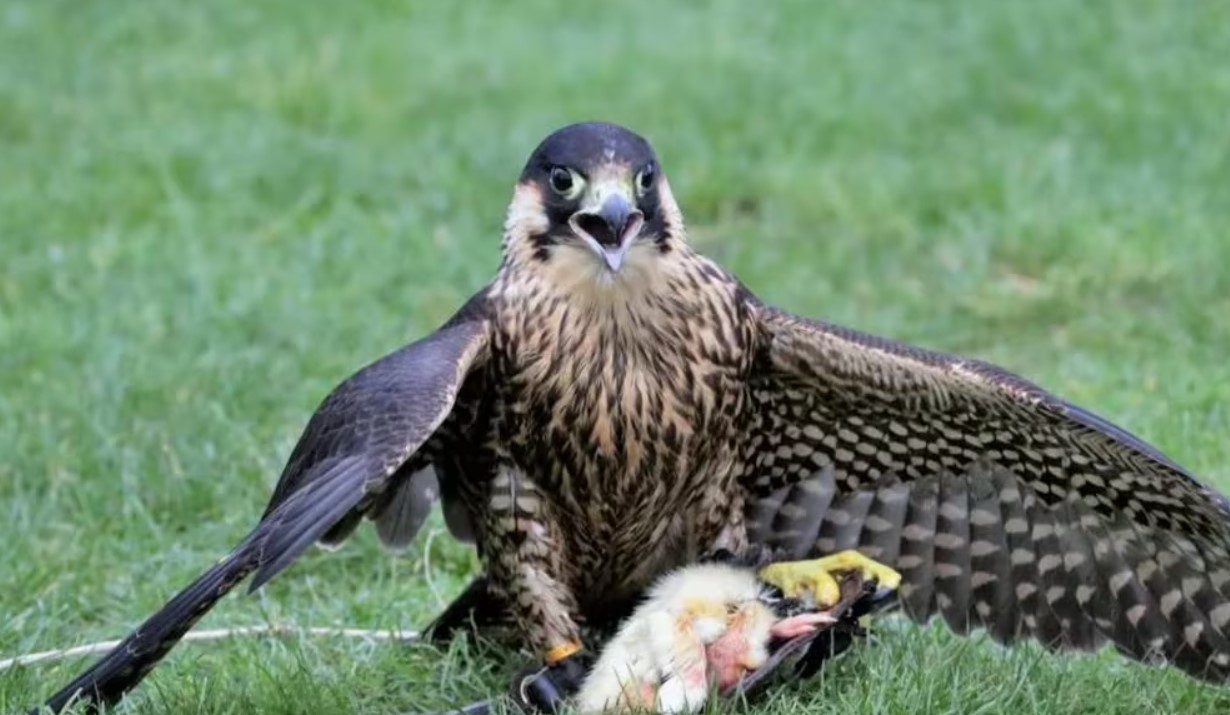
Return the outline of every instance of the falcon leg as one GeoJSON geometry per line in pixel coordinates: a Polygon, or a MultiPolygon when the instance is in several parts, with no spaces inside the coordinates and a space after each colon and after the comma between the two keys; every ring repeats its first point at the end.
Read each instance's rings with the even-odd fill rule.
{"type": "Polygon", "coordinates": [[[508,625],[506,604],[493,593],[486,576],[479,576],[471,582],[464,592],[451,602],[446,609],[431,622],[424,630],[429,640],[438,644],[449,642],[460,631],[472,630],[476,632],[486,634],[497,628],[508,625]]]}
{"type": "Polygon", "coordinates": [[[744,514],[744,499],[739,494],[731,495],[728,489],[711,489],[701,504],[701,512],[706,515],[699,525],[700,533],[709,535],[705,550],[700,554],[699,561],[703,563],[723,563],[735,565],[752,565],[762,550],[750,548],[744,514]]]}
{"type": "Polygon", "coordinates": [[[860,572],[865,580],[877,582],[881,588],[895,590],[900,585],[901,575],[893,569],[871,559],[856,551],[850,550],[811,560],[773,563],[763,568],[759,573],[761,579],[780,588],[787,597],[804,599],[809,598],[820,607],[833,607],[841,598],[839,582],[835,575],[853,571],[860,572]]]}
{"type": "Polygon", "coordinates": [[[544,500],[534,484],[517,471],[505,468],[500,470],[493,483],[481,540],[484,545],[486,565],[491,585],[507,604],[508,612],[528,646],[538,651],[549,665],[557,663],[581,650],[580,632],[575,616],[579,608],[570,588],[564,580],[563,545],[559,528],[550,517],[544,500]]]}

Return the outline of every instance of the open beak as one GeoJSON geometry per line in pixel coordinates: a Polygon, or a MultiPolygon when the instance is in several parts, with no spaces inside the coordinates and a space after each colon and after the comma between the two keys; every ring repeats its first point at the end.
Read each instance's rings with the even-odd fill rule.
{"type": "Polygon", "coordinates": [[[601,257],[612,272],[618,272],[630,247],[638,236],[644,221],[642,212],[636,209],[625,193],[617,189],[609,192],[596,191],[592,207],[584,208],[573,215],[569,220],[570,227],[585,243],[601,257]]]}

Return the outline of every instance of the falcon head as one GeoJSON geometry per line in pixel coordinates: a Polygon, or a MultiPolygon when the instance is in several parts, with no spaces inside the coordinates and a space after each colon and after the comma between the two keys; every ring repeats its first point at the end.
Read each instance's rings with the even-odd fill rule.
{"type": "Polygon", "coordinates": [[[640,136],[616,124],[594,122],[569,125],[547,136],[532,153],[520,176],[505,226],[505,253],[518,261],[547,263],[596,280],[613,282],[629,273],[636,273],[672,250],[683,238],[682,221],[652,146],[640,136]]]}

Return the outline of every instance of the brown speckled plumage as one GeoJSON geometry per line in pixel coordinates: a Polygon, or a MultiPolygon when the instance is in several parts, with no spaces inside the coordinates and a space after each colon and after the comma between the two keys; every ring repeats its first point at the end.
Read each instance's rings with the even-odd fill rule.
{"type": "Polygon", "coordinates": [[[959,632],[982,626],[1004,642],[1031,636],[1053,647],[1089,648],[1108,641],[1136,659],[1171,661],[1194,675],[1222,681],[1230,675],[1230,509],[1223,498],[1141,440],[1005,371],[980,362],[934,353],[785,313],[759,302],[731,275],[689,247],[680,213],[648,143],[618,126],[593,124],[568,127],[547,138],[528,161],[509,209],[497,277],[439,331],[357,373],[326,399],[305,429],[262,520],[240,546],[50,702],[57,709],[76,693],[102,700],[118,699],[225,592],[250,572],[262,584],[318,539],[337,543],[368,515],[391,546],[406,545],[438,495],[453,534],[477,543],[486,576],[469,601],[506,609],[526,643],[539,651],[579,637],[579,625],[635,595],[664,570],[714,551],[769,547],[800,557],[853,548],[902,570],[904,608],[921,621],[939,613],[959,632]]]}
{"type": "Polygon", "coordinates": [[[808,545],[802,554],[855,548],[902,571],[904,607],[919,621],[938,613],[959,633],[982,626],[1004,643],[1030,636],[1051,647],[1090,649],[1110,640],[1120,651],[1144,661],[1170,661],[1197,676],[1224,681],[1230,673],[1230,512],[1225,499],[1143,441],[1007,372],[985,363],[920,350],[763,307],[760,321],[773,334],[767,367],[759,371],[756,402],[768,408],[747,444],[755,478],[751,490],[768,497],[751,500],[753,543],[808,545]]]}

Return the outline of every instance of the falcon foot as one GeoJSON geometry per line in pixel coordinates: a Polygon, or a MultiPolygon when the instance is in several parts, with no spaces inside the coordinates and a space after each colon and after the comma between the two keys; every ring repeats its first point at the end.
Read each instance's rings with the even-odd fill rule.
{"type": "MultiPolygon", "coordinates": [[[[840,585],[841,597],[835,606],[823,612],[836,621],[829,626],[819,626],[809,632],[802,632],[793,637],[775,638],[771,646],[769,658],[759,667],[746,673],[735,685],[720,688],[719,694],[725,698],[741,692],[744,697],[760,696],[774,681],[804,679],[812,677],[830,660],[848,649],[859,639],[867,635],[865,624],[871,612],[894,594],[878,587],[874,582],[864,580],[860,571],[848,571],[841,575],[840,585]]],[[[800,606],[786,604],[787,613],[800,606]]]]}
{"type": "Polygon", "coordinates": [[[523,712],[529,714],[548,714],[561,712],[572,696],[579,690],[588,670],[588,658],[578,649],[545,665],[522,670],[512,680],[511,697],[515,705],[523,712]]]}
{"type": "Polygon", "coordinates": [[[771,643],[776,639],[791,639],[836,622],[830,615],[813,611],[778,613],[775,607],[786,603],[763,584],[752,569],[712,563],[683,568],[659,580],[606,646],[576,698],[575,707],[580,713],[627,712],[693,713],[703,707],[714,689],[734,688],[748,672],[762,666],[769,659],[771,643]]]}
{"type": "MultiPolygon", "coordinates": [[[[512,702],[525,715],[553,715],[568,707],[584,715],[607,713],[659,712],[673,715],[688,715],[700,711],[715,694],[721,697],[760,695],[772,682],[809,677],[866,633],[859,621],[880,603],[884,580],[892,583],[893,572],[872,561],[865,569],[860,561],[841,558],[794,563],[807,574],[821,562],[841,565],[821,572],[837,580],[839,597],[829,609],[816,607],[810,586],[797,589],[805,599],[784,597],[750,568],[711,563],[682,569],[658,581],[638,608],[627,618],[590,668],[590,652],[561,646],[547,656],[561,656],[556,663],[523,670],[513,679],[512,702]],[[883,582],[863,578],[867,569],[883,582]]],[[[451,711],[447,715],[492,715],[497,700],[486,700],[451,711]]]]}
{"type": "Polygon", "coordinates": [[[886,592],[896,590],[901,582],[901,575],[893,569],[871,559],[856,551],[850,550],[811,560],[773,563],[760,570],[759,576],[762,580],[779,588],[786,597],[810,603],[819,608],[831,608],[841,600],[842,596],[839,575],[857,572],[863,581],[876,584],[879,589],[886,592]]]}

